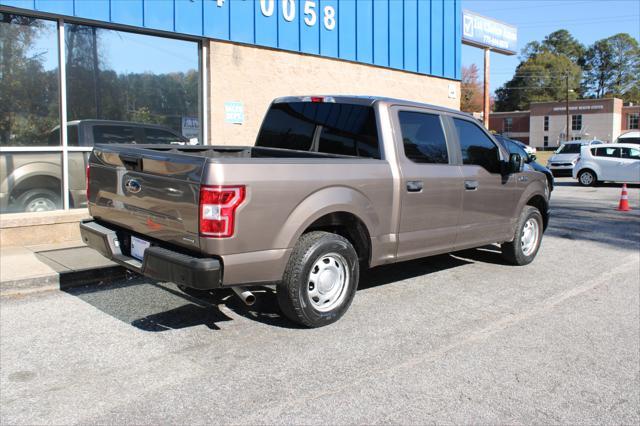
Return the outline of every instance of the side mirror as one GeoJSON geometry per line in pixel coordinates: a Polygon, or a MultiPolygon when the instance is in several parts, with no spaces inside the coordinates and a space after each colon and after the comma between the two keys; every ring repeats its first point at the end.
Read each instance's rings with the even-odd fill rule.
{"type": "Polygon", "coordinates": [[[509,160],[507,170],[508,173],[517,173],[521,171],[524,163],[522,158],[519,154],[515,153],[511,153],[509,157],[509,160]]]}
{"type": "Polygon", "coordinates": [[[530,161],[528,162],[533,162],[537,160],[537,158],[536,154],[531,154],[530,153],[529,158],[530,161]]]}

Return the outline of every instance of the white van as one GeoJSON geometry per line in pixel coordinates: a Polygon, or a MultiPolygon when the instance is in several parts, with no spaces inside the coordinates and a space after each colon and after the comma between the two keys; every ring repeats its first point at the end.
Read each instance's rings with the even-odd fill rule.
{"type": "Polygon", "coordinates": [[[620,135],[615,142],[616,143],[627,143],[640,144],[640,131],[636,130],[632,130],[627,132],[620,135]]]}

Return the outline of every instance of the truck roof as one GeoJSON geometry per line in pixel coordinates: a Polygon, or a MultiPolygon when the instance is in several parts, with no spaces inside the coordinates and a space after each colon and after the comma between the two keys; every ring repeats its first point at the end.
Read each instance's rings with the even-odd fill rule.
{"type": "Polygon", "coordinates": [[[448,108],[431,104],[422,103],[403,99],[380,96],[343,95],[328,95],[287,96],[276,98],[273,103],[298,102],[306,101],[312,98],[332,98],[337,103],[346,103],[371,106],[377,103],[383,103],[391,105],[399,105],[422,108],[427,108],[440,111],[463,116],[469,118],[474,118],[471,114],[448,108]]]}

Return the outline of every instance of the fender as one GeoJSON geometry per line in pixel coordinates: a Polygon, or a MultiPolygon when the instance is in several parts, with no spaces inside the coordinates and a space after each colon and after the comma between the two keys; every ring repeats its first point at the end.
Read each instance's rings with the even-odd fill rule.
{"type": "MultiPolygon", "coordinates": [[[[544,182],[540,179],[532,180],[523,191],[516,205],[516,209],[512,214],[512,218],[520,218],[520,213],[529,200],[536,196],[539,196],[543,198],[547,204],[548,209],[549,198],[548,189],[546,182],[546,177],[537,171],[536,173],[541,175],[544,180],[544,182]]],[[[517,219],[512,223],[511,230],[511,236],[515,231],[515,227],[517,223],[517,219]]],[[[544,217],[548,212],[541,212],[544,217]]]]}
{"type": "Polygon", "coordinates": [[[287,218],[286,226],[277,234],[274,247],[292,248],[305,230],[316,220],[330,213],[341,212],[351,213],[363,222],[372,238],[377,234],[380,221],[369,199],[360,192],[351,188],[342,186],[334,186],[321,189],[311,194],[298,204],[287,218]]]}

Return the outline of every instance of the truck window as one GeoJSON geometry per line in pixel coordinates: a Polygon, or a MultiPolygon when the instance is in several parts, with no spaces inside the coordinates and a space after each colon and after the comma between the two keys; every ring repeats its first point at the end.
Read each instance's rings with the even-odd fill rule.
{"type": "Polygon", "coordinates": [[[448,164],[448,154],[445,136],[443,130],[439,115],[415,112],[402,111],[399,114],[399,118],[404,148],[405,156],[414,162],[419,163],[448,164]]]}
{"type": "Polygon", "coordinates": [[[477,165],[483,167],[490,173],[501,173],[499,149],[483,131],[478,126],[471,122],[466,120],[454,118],[454,122],[458,137],[462,153],[463,164],[468,165],[477,165]]]}
{"type": "Polygon", "coordinates": [[[186,142],[180,137],[171,132],[165,130],[159,129],[149,128],[145,128],[145,144],[167,144],[180,142],[181,143],[186,142]]]}
{"type": "Polygon", "coordinates": [[[266,116],[256,142],[256,146],[263,147],[323,152],[322,153],[375,158],[380,158],[380,154],[375,115],[373,108],[367,106],[337,103],[290,102],[273,104],[266,116]],[[314,136],[317,136],[317,143],[314,144],[314,136]]]}
{"type": "Polygon", "coordinates": [[[136,143],[135,130],[133,127],[124,126],[102,125],[97,125],[93,127],[94,144],[101,144],[124,143],[136,143]]]}

